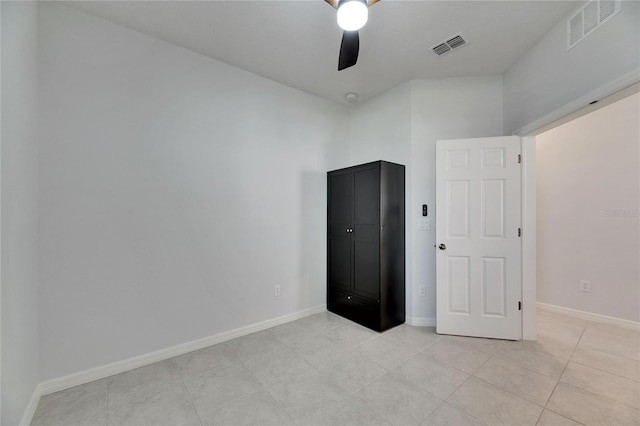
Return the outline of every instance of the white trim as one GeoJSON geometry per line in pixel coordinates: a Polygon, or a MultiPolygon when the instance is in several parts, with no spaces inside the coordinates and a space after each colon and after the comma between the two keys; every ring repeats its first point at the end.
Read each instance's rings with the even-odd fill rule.
{"type": "Polygon", "coordinates": [[[33,393],[26,407],[22,418],[19,424],[21,426],[29,426],[31,423],[39,402],[42,395],[42,388],[39,383],[35,388],[33,393]]]}
{"type": "Polygon", "coordinates": [[[522,165],[522,238],[522,249],[521,253],[522,259],[522,340],[536,340],[536,305],[537,297],[536,256],[537,252],[536,241],[537,234],[536,221],[536,154],[535,137],[528,136],[521,138],[521,151],[523,156],[522,165]]]}
{"type": "Polygon", "coordinates": [[[156,351],[97,367],[75,373],[40,383],[38,387],[42,395],[45,395],[120,373],[157,362],[240,337],[309,316],[318,313],[326,311],[326,304],[314,307],[239,328],[156,351]]]}
{"type": "Polygon", "coordinates": [[[420,326],[435,327],[436,325],[436,318],[422,317],[414,317],[406,316],[405,318],[405,322],[407,325],[414,326],[420,326]]]}
{"type": "Polygon", "coordinates": [[[540,302],[537,302],[537,306],[542,310],[550,312],[558,313],[585,320],[595,322],[615,325],[629,329],[640,330],[640,322],[633,321],[584,311],[574,309],[540,302]]]}
{"type": "Polygon", "coordinates": [[[533,135],[541,133],[550,124],[589,105],[591,102],[599,100],[614,94],[628,87],[640,82],[640,67],[633,70],[606,84],[549,113],[515,131],[513,135],[526,136],[533,135]]]}

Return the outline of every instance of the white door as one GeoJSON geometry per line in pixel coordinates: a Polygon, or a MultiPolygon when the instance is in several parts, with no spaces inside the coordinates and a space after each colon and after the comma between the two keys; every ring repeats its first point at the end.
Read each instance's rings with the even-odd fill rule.
{"type": "Polygon", "coordinates": [[[520,139],[516,137],[493,137],[487,138],[436,141],[436,219],[437,333],[448,334],[518,340],[522,337],[521,294],[521,194],[520,139]]]}

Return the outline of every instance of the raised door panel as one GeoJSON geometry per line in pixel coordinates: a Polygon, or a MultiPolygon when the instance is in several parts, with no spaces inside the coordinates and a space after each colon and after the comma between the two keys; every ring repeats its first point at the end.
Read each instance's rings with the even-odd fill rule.
{"type": "Polygon", "coordinates": [[[353,268],[352,291],[356,294],[377,300],[379,299],[380,278],[379,249],[380,183],[380,165],[357,167],[354,172],[354,212],[353,216],[354,230],[352,237],[353,241],[353,268]]]}
{"type": "Polygon", "coordinates": [[[353,208],[353,173],[344,173],[330,174],[328,180],[329,199],[328,202],[329,209],[328,213],[329,231],[330,235],[348,237],[347,230],[351,224],[351,219],[353,208]]]}
{"type": "Polygon", "coordinates": [[[338,286],[345,290],[348,290],[350,286],[351,274],[351,249],[349,239],[335,238],[329,238],[329,261],[330,267],[328,272],[330,284],[338,286]]]}

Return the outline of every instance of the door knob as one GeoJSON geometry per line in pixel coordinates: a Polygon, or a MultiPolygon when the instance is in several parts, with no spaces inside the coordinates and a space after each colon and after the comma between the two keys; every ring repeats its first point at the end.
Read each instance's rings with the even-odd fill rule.
{"type": "Polygon", "coordinates": [[[444,244],[440,244],[439,247],[440,250],[444,250],[446,249],[446,245],[444,244]]]}

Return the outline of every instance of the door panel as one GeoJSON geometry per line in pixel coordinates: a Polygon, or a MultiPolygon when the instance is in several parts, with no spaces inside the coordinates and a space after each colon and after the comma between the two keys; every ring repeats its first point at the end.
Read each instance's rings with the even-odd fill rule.
{"type": "Polygon", "coordinates": [[[352,189],[351,173],[343,173],[345,174],[332,175],[329,179],[329,204],[330,208],[329,217],[329,222],[334,223],[338,222],[340,223],[349,224],[351,220],[351,213],[352,205],[351,196],[352,189]]]}
{"type": "Polygon", "coordinates": [[[352,251],[350,233],[352,209],[352,197],[353,185],[352,172],[330,174],[328,180],[328,233],[327,254],[330,267],[327,272],[330,284],[347,290],[350,288],[352,275],[351,266],[352,251]]]}
{"type": "Polygon", "coordinates": [[[377,224],[379,213],[379,167],[365,169],[354,171],[354,225],[361,224],[377,224]]]}
{"type": "Polygon", "coordinates": [[[470,234],[469,213],[469,181],[464,180],[462,181],[451,181],[447,182],[448,201],[449,207],[447,211],[449,216],[448,223],[448,238],[469,238],[470,234]]]}
{"type": "Polygon", "coordinates": [[[505,219],[506,211],[506,181],[503,179],[495,179],[491,180],[481,180],[481,201],[482,215],[481,219],[482,225],[482,238],[499,238],[503,239],[506,238],[506,223],[505,219]]]}
{"type": "Polygon", "coordinates": [[[518,231],[521,226],[520,167],[518,160],[520,141],[517,137],[487,138],[438,141],[436,147],[436,237],[438,247],[436,262],[437,333],[509,339],[521,339],[521,314],[518,303],[521,299],[521,246],[518,231]]]}
{"type": "Polygon", "coordinates": [[[470,312],[470,258],[461,256],[451,256],[447,258],[449,297],[448,313],[453,314],[463,314],[468,315],[470,312]]]}
{"type": "Polygon", "coordinates": [[[375,299],[379,299],[379,270],[377,266],[379,255],[379,245],[375,243],[359,241],[354,241],[354,249],[353,292],[362,296],[375,299]],[[375,263],[371,262],[375,259],[375,263]]]}
{"type": "Polygon", "coordinates": [[[329,259],[331,267],[329,273],[330,284],[341,287],[346,290],[350,288],[351,272],[350,260],[351,256],[351,246],[349,238],[329,238],[329,259]]]}

